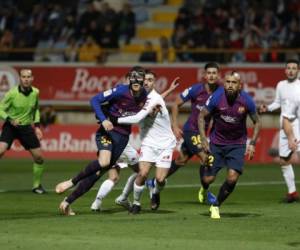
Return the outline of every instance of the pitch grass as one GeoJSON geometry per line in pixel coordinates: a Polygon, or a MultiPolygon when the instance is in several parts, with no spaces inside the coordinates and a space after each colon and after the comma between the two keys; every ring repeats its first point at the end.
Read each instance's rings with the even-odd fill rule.
{"type": "MultiPolygon", "coordinates": [[[[139,215],[133,216],[114,204],[114,200],[130,171],[126,170],[122,172],[120,182],[116,188],[105,200],[103,204],[104,211],[100,213],[93,213],[88,209],[96,193],[96,188],[74,203],[73,208],[79,215],[72,217],[65,217],[58,214],[58,205],[64,197],[54,194],[53,190],[56,183],[75,174],[87,162],[63,161],[48,161],[44,181],[45,186],[50,192],[46,195],[41,196],[30,193],[31,181],[31,163],[27,161],[2,160],[0,170],[0,225],[0,249],[106,249],[140,249],[144,250],[153,249],[170,249],[174,250],[207,249],[300,249],[300,203],[286,204],[281,201],[285,193],[286,189],[283,183],[279,167],[275,165],[247,166],[244,174],[241,178],[236,190],[221,208],[221,220],[211,220],[208,215],[208,206],[199,204],[197,200],[198,186],[198,170],[196,165],[190,165],[178,171],[173,177],[169,179],[168,186],[162,193],[162,203],[160,209],[156,212],[151,212],[149,208],[148,193],[143,194],[143,212],[139,215]]],[[[215,194],[218,190],[219,185],[223,180],[225,174],[221,174],[212,189],[215,194]]],[[[300,178],[299,171],[296,167],[296,180],[300,178]]]]}

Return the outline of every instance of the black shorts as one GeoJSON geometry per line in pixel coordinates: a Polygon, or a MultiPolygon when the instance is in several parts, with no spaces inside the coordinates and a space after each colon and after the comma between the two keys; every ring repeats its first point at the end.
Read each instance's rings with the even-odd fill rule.
{"type": "Polygon", "coordinates": [[[31,149],[39,148],[40,147],[40,143],[38,139],[32,126],[30,125],[14,126],[9,123],[10,122],[5,122],[2,128],[1,136],[0,137],[0,141],[5,142],[8,144],[8,148],[9,150],[14,140],[17,139],[19,140],[21,144],[26,150],[31,149]]]}

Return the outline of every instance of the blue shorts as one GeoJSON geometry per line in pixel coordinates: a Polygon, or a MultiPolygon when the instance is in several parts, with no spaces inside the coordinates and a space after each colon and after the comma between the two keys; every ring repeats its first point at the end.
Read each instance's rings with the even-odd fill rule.
{"type": "Polygon", "coordinates": [[[184,131],[183,134],[183,138],[184,140],[181,146],[181,151],[190,157],[194,156],[192,155],[197,155],[198,153],[202,151],[202,147],[201,143],[200,134],[196,132],[190,131],[184,131]]]}
{"type": "Polygon", "coordinates": [[[218,145],[210,143],[210,147],[211,153],[214,157],[214,161],[212,167],[208,168],[204,175],[207,176],[216,176],[217,173],[224,167],[228,168],[229,169],[233,169],[242,175],[244,163],[244,156],[246,148],[246,145],[218,145]]]}
{"type": "Polygon", "coordinates": [[[114,131],[110,131],[108,132],[101,128],[96,132],[96,142],[98,150],[98,151],[102,150],[106,150],[111,151],[111,160],[110,165],[114,165],[116,162],[120,157],[128,143],[129,137],[130,136],[124,135],[114,131]]]}

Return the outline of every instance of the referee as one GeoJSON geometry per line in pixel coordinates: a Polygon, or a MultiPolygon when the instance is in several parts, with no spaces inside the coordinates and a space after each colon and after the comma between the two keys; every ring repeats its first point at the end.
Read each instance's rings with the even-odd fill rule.
{"type": "Polygon", "coordinates": [[[5,121],[2,128],[2,132],[0,138],[0,159],[10,147],[15,139],[18,139],[24,148],[30,152],[34,160],[33,169],[33,185],[32,192],[39,194],[47,193],[41,185],[41,179],[44,168],[43,165],[44,161],[41,150],[40,144],[40,140],[42,137],[42,132],[39,127],[40,120],[39,105],[39,90],[31,85],[34,78],[31,69],[20,69],[20,84],[7,92],[0,103],[0,119],[5,121]]]}

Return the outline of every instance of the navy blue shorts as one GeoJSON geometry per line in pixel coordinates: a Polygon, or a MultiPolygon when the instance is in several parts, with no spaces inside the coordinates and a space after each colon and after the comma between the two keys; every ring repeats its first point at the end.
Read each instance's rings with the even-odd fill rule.
{"type": "Polygon", "coordinates": [[[202,147],[201,143],[200,134],[196,132],[190,131],[184,131],[183,134],[183,138],[184,140],[181,146],[181,151],[190,157],[194,156],[192,155],[197,155],[198,153],[202,151],[202,147]]]}
{"type": "Polygon", "coordinates": [[[207,176],[216,176],[217,173],[224,167],[228,168],[229,169],[233,169],[242,175],[244,163],[244,156],[246,148],[246,145],[220,145],[212,144],[211,142],[210,146],[211,154],[213,155],[214,159],[212,167],[208,168],[204,175],[207,176]]]}
{"type": "Polygon", "coordinates": [[[101,128],[96,132],[96,144],[99,152],[101,150],[106,150],[111,151],[111,160],[110,165],[114,165],[116,162],[120,157],[128,143],[129,137],[130,136],[124,135],[114,131],[110,131],[108,132],[101,128]]]}

